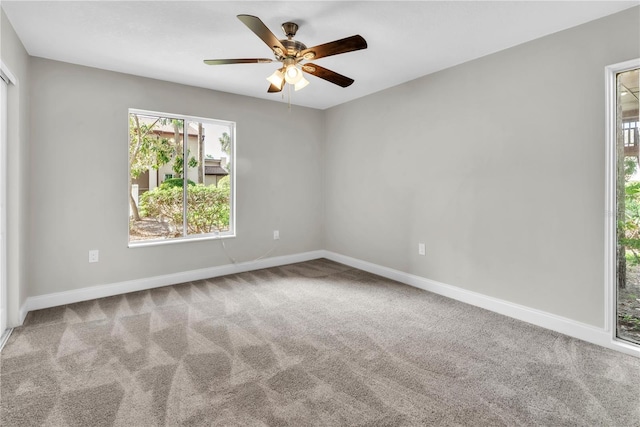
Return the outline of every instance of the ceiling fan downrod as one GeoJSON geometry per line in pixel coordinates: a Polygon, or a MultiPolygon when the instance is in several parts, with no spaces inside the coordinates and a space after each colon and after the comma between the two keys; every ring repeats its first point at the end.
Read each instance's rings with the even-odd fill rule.
{"type": "Polygon", "coordinates": [[[290,39],[294,38],[296,34],[299,27],[296,23],[290,22],[284,22],[281,27],[284,33],[288,39],[290,39]]]}

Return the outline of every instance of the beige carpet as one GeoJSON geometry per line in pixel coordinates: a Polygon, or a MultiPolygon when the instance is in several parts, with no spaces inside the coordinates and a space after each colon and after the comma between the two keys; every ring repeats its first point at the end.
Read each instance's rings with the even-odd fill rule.
{"type": "Polygon", "coordinates": [[[29,313],[24,326],[15,330],[1,355],[0,426],[34,425],[67,426],[344,426],[464,425],[469,426],[640,426],[640,360],[325,260],[314,261],[171,286],[29,313]]]}

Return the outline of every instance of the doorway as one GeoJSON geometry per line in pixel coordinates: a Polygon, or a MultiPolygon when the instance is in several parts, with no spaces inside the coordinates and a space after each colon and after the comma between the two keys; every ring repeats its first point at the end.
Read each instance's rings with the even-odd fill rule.
{"type": "Polygon", "coordinates": [[[9,79],[0,69],[0,351],[8,336],[7,325],[7,301],[6,246],[6,205],[7,159],[7,94],[9,79]]]}

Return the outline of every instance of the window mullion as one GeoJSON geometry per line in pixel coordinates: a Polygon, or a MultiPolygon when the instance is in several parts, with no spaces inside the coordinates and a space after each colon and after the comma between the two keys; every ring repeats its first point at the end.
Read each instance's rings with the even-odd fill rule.
{"type": "Polygon", "coordinates": [[[188,166],[187,162],[188,150],[188,143],[189,143],[187,130],[188,128],[188,124],[186,119],[183,119],[183,186],[183,236],[188,236],[187,221],[187,213],[188,205],[187,207],[188,193],[188,166]]]}

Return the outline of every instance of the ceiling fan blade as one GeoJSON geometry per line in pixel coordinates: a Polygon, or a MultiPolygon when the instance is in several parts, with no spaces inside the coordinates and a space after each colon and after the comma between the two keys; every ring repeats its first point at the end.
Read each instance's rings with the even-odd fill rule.
{"type": "Polygon", "coordinates": [[[270,63],[274,61],[267,58],[245,58],[243,59],[214,59],[204,60],[204,63],[208,65],[215,65],[236,64],[259,63],[270,63]]]}
{"type": "Polygon", "coordinates": [[[305,72],[335,84],[344,88],[349,86],[355,81],[350,78],[325,68],[314,64],[307,63],[307,64],[302,65],[302,70],[305,72]]]}
{"type": "Polygon", "coordinates": [[[367,44],[364,38],[359,35],[356,35],[331,42],[305,49],[300,52],[300,56],[305,57],[305,59],[311,60],[334,55],[350,52],[367,48],[367,44]]]}
{"type": "Polygon", "coordinates": [[[236,15],[243,23],[261,39],[278,55],[287,55],[287,50],[280,41],[266,26],[258,17],[250,15],[236,15]],[[277,51],[279,48],[280,52],[277,51]]]}

